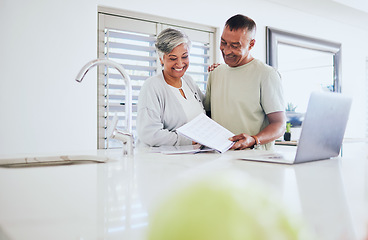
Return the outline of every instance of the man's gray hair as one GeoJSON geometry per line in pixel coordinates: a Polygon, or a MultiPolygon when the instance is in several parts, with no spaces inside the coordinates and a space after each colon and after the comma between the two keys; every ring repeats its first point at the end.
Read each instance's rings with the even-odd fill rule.
{"type": "Polygon", "coordinates": [[[188,37],[185,33],[179,30],[171,28],[167,28],[160,32],[161,33],[157,36],[157,40],[155,44],[159,56],[162,60],[164,54],[168,54],[168,53],[172,52],[173,49],[183,43],[187,45],[190,50],[191,46],[191,42],[188,37]]]}

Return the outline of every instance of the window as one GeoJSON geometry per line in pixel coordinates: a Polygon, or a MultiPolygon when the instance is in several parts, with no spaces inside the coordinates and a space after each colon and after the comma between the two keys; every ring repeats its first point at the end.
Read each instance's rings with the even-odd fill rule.
{"type": "MultiPolygon", "coordinates": [[[[207,67],[215,61],[216,28],[205,26],[199,24],[187,23],[175,20],[167,19],[130,12],[100,7],[98,16],[99,22],[98,47],[98,57],[109,59],[121,64],[130,76],[132,82],[133,98],[133,116],[132,122],[133,134],[136,135],[137,102],[140,89],[146,79],[161,70],[160,62],[154,45],[159,32],[166,28],[171,27],[182,30],[188,35],[192,42],[192,46],[190,56],[190,66],[187,72],[196,82],[202,91],[205,91],[208,74],[207,67]]],[[[98,148],[112,148],[121,147],[121,143],[117,141],[106,138],[106,130],[109,122],[116,113],[119,116],[118,129],[124,129],[125,123],[125,93],[124,82],[121,77],[115,69],[104,66],[98,67],[98,148]]]]}
{"type": "Polygon", "coordinates": [[[267,27],[267,63],[277,69],[281,73],[283,83],[287,121],[291,123],[293,130],[292,140],[298,140],[300,134],[305,113],[307,109],[308,100],[311,92],[316,91],[324,91],[341,92],[341,44],[312,37],[286,32],[273,28],[267,27]]]}

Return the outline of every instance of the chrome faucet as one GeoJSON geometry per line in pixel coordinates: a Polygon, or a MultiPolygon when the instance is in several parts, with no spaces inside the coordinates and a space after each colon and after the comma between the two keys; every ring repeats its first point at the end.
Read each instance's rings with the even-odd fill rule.
{"type": "Polygon", "coordinates": [[[125,82],[126,96],[125,111],[126,121],[126,125],[127,133],[122,132],[116,129],[117,119],[118,118],[114,119],[113,123],[108,123],[114,127],[108,129],[107,133],[109,133],[107,137],[119,140],[123,142],[124,155],[132,155],[133,153],[134,140],[132,132],[132,90],[131,81],[129,76],[121,65],[113,61],[105,59],[96,59],[89,62],[84,66],[82,68],[78,74],[76,78],[76,82],[81,82],[88,71],[93,67],[97,65],[105,65],[113,67],[121,74],[123,79],[125,82]]]}
{"type": "Polygon", "coordinates": [[[111,138],[113,139],[120,140],[123,144],[123,154],[126,155],[131,155],[133,154],[134,142],[134,138],[132,133],[129,133],[123,132],[117,129],[117,127],[118,117],[116,113],[115,114],[112,121],[108,123],[110,124],[109,125],[107,129],[107,138],[111,138]]]}

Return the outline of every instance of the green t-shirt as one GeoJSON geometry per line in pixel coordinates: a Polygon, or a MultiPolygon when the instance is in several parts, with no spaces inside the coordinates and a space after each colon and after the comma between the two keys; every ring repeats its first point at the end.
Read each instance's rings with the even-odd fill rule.
{"type": "MultiPolygon", "coordinates": [[[[284,111],[285,107],[283,97],[282,85],[280,76],[276,70],[257,59],[253,59],[252,61],[244,65],[237,67],[230,67],[226,64],[222,64],[209,74],[206,96],[204,103],[206,111],[211,111],[211,118],[235,134],[245,133],[251,135],[255,135],[265,128],[269,123],[266,115],[273,112],[284,111]]],[[[264,147],[268,149],[274,144],[271,143],[264,147]]]]}

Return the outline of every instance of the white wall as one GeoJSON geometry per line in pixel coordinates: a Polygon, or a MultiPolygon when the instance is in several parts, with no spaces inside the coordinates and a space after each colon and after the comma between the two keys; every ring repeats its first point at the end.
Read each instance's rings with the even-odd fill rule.
{"type": "Polygon", "coordinates": [[[0,27],[1,31],[0,50],[0,73],[0,109],[1,113],[0,128],[0,154],[51,152],[58,151],[96,148],[96,113],[96,84],[93,77],[97,74],[90,73],[82,84],[78,84],[74,79],[79,70],[87,61],[96,57],[96,47],[97,5],[87,0],[77,1],[68,0],[58,1],[45,1],[41,0],[23,1],[1,0],[0,7],[0,27]]]}
{"type": "Polygon", "coordinates": [[[161,0],[151,1],[138,0],[129,2],[118,0],[100,0],[94,1],[84,0],[74,1],[70,0],[48,1],[38,0],[24,1],[1,0],[0,5],[0,114],[0,155],[19,153],[44,153],[51,152],[96,149],[97,143],[96,70],[89,72],[85,80],[80,84],[73,81],[80,68],[88,61],[97,57],[97,6],[99,5],[124,9],[215,26],[222,28],[226,19],[239,12],[254,18],[258,25],[257,42],[252,55],[265,61],[265,26],[270,26],[284,30],[343,43],[343,92],[355,98],[346,137],[363,137],[365,128],[365,63],[368,52],[365,41],[368,37],[368,30],[356,27],[347,20],[352,17],[343,13],[338,20],[332,9],[321,9],[315,14],[311,11],[303,11],[278,4],[271,1],[258,0],[226,1],[226,5],[207,0],[200,1],[188,0],[184,2],[165,1],[161,0]],[[325,10],[325,15],[320,13],[325,10]]]}

